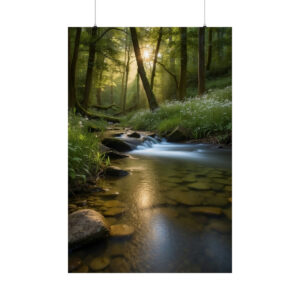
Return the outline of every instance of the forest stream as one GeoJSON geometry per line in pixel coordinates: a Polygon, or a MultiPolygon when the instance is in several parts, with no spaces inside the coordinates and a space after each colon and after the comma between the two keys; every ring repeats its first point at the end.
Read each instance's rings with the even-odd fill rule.
{"type": "MultiPolygon", "coordinates": [[[[129,157],[112,161],[113,165],[125,170],[129,171],[129,175],[119,178],[110,178],[100,179],[97,185],[106,189],[106,193],[97,192],[84,196],[78,196],[70,199],[69,208],[91,208],[104,214],[108,209],[102,201],[118,200],[122,209],[115,215],[105,216],[110,224],[127,224],[134,227],[134,232],[131,236],[124,238],[111,237],[103,241],[69,252],[69,262],[80,260],[82,265],[76,272],[93,272],[89,266],[92,260],[98,257],[106,257],[110,263],[101,272],[231,272],[232,259],[231,200],[231,148],[219,148],[214,145],[198,144],[169,143],[164,140],[149,137],[135,149],[127,153],[129,157]],[[204,207],[209,207],[208,213],[200,210],[204,207]]],[[[137,138],[130,138],[124,134],[119,138],[128,141],[137,141],[137,138]]]]}

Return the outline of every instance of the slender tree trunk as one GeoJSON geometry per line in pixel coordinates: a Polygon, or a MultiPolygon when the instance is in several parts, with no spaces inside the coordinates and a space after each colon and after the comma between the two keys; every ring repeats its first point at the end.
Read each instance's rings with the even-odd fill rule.
{"type": "Polygon", "coordinates": [[[70,31],[70,27],[69,30],[69,105],[68,103],[69,108],[71,108],[75,107],[76,103],[76,95],[75,80],[76,68],[78,56],[80,41],[81,32],[81,28],[80,27],[76,29],[76,35],[75,39],[73,55],[71,59],[70,31]]]}
{"type": "Polygon", "coordinates": [[[187,64],[187,29],[186,27],[182,27],[180,28],[181,46],[181,70],[180,75],[179,92],[179,96],[180,100],[184,99],[186,96],[186,84],[187,64]]]}
{"type": "Polygon", "coordinates": [[[200,27],[198,33],[198,95],[201,96],[205,91],[205,27],[200,27]]]}
{"type": "Polygon", "coordinates": [[[101,106],[101,101],[102,103],[101,98],[102,94],[101,96],[102,93],[101,88],[97,88],[96,94],[97,102],[98,105],[101,106]]]}
{"type": "Polygon", "coordinates": [[[208,55],[206,69],[208,72],[210,69],[212,57],[212,39],[213,33],[212,28],[209,28],[208,35],[208,55]]]}
{"type": "Polygon", "coordinates": [[[114,103],[113,94],[113,85],[111,85],[110,88],[110,101],[112,105],[114,103]]]}
{"type": "Polygon", "coordinates": [[[97,28],[96,26],[92,28],[92,34],[89,49],[88,65],[87,67],[86,78],[84,95],[83,104],[83,105],[86,110],[89,104],[89,99],[92,82],[93,72],[94,63],[95,59],[96,45],[95,40],[97,32],[97,28]]]}
{"type": "Polygon", "coordinates": [[[96,95],[97,99],[97,104],[100,105],[101,105],[102,99],[102,85],[101,87],[102,83],[103,73],[103,69],[100,70],[99,83],[99,89],[98,87],[96,95]]]}
{"type": "Polygon", "coordinates": [[[121,101],[123,101],[124,93],[124,84],[126,69],[126,64],[127,52],[128,36],[127,34],[126,37],[124,47],[125,51],[124,49],[124,70],[122,74],[121,91],[121,101]]]}
{"type": "Polygon", "coordinates": [[[130,27],[131,36],[137,63],[138,67],[138,71],[142,81],[145,92],[146,93],[149,105],[151,111],[153,111],[158,108],[158,105],[154,94],[149,84],[144,67],[139,45],[137,35],[136,28],[134,27],[130,27]]]}
{"type": "Polygon", "coordinates": [[[137,91],[136,89],[137,94],[136,101],[137,106],[139,105],[140,101],[140,83],[139,79],[140,79],[138,71],[137,70],[136,81],[136,87],[137,91]]]}
{"type": "Polygon", "coordinates": [[[127,58],[125,78],[124,92],[122,102],[122,112],[125,113],[126,104],[127,94],[128,79],[130,64],[130,46],[128,42],[127,47],[127,58]]]}
{"type": "Polygon", "coordinates": [[[156,70],[156,66],[158,54],[161,41],[162,37],[162,27],[160,27],[159,32],[156,48],[155,53],[153,65],[153,68],[151,76],[151,81],[150,85],[152,91],[153,89],[154,83],[154,79],[156,70]]]}

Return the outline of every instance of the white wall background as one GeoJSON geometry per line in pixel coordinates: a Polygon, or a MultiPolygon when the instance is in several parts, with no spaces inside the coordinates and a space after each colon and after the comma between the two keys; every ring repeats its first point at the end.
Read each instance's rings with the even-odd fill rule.
{"type": "MultiPolygon", "coordinates": [[[[234,192],[233,274],[139,274],[119,275],[67,274],[67,26],[93,26],[93,0],[58,0],[40,1],[2,0],[0,4],[0,83],[1,107],[0,126],[1,134],[0,177],[1,209],[0,220],[1,240],[0,253],[1,287],[0,291],[1,299],[76,299],[170,299],[299,299],[298,272],[300,268],[299,219],[299,101],[299,67],[299,2],[291,0],[207,0],[207,26],[233,26],[234,141],[233,154],[234,192]]],[[[201,26],[203,22],[202,0],[126,0],[98,1],[97,26],[201,26]]]]}

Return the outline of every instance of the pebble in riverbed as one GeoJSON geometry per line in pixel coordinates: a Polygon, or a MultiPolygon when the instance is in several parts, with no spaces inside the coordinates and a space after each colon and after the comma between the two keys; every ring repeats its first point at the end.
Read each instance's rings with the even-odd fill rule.
{"type": "Polygon", "coordinates": [[[106,199],[113,199],[119,196],[119,192],[106,192],[108,193],[103,193],[99,194],[100,197],[106,199]]]}
{"type": "Polygon", "coordinates": [[[133,234],[135,230],[134,231],[134,227],[126,224],[115,224],[110,227],[110,235],[113,237],[124,237],[129,236],[133,234]]]}
{"type": "Polygon", "coordinates": [[[106,268],[110,263],[110,259],[107,257],[96,257],[90,262],[89,266],[92,271],[100,271],[106,268]]]}
{"type": "Polygon", "coordinates": [[[192,207],[188,210],[192,213],[198,213],[210,215],[214,215],[218,216],[222,214],[222,209],[217,207],[192,207]]]}
{"type": "Polygon", "coordinates": [[[114,216],[119,215],[125,212],[128,209],[121,207],[113,207],[115,208],[111,208],[107,210],[104,212],[102,213],[106,216],[114,216]]]}
{"type": "Polygon", "coordinates": [[[200,190],[198,191],[205,190],[209,190],[211,189],[211,185],[209,183],[205,182],[201,182],[203,181],[194,183],[188,185],[188,188],[192,190],[200,190]]]}
{"type": "Polygon", "coordinates": [[[217,231],[217,232],[225,234],[231,232],[231,224],[228,222],[221,220],[214,220],[206,226],[206,229],[211,230],[217,231]]]}
{"type": "Polygon", "coordinates": [[[89,269],[90,268],[86,265],[83,265],[81,266],[73,272],[77,273],[88,273],[89,269]]]}
{"type": "Polygon", "coordinates": [[[103,204],[103,206],[110,208],[115,207],[124,207],[125,205],[125,204],[117,200],[108,200],[110,201],[105,201],[103,204]]]}
{"type": "Polygon", "coordinates": [[[110,226],[115,224],[117,221],[117,219],[112,217],[107,217],[106,220],[107,222],[110,226]]]}
{"type": "Polygon", "coordinates": [[[71,272],[79,268],[82,264],[82,262],[80,258],[76,257],[73,257],[69,259],[68,266],[69,272],[71,272]]]}
{"type": "Polygon", "coordinates": [[[231,208],[223,209],[224,216],[225,215],[228,219],[232,220],[232,208],[230,207],[231,208]]]}
{"type": "Polygon", "coordinates": [[[126,260],[125,258],[121,257],[117,257],[113,259],[112,260],[109,268],[111,272],[123,273],[127,273],[131,271],[130,265],[129,264],[126,260]]]}

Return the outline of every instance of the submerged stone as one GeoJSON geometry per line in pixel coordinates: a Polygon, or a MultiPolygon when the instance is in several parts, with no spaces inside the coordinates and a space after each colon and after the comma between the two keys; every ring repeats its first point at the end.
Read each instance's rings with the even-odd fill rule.
{"type": "Polygon", "coordinates": [[[104,212],[102,213],[106,216],[114,216],[119,215],[125,212],[127,209],[119,207],[113,207],[115,208],[111,208],[107,210],[104,212]]]}
{"type": "Polygon", "coordinates": [[[205,182],[198,182],[190,184],[189,183],[188,188],[190,188],[192,190],[209,190],[211,189],[211,185],[209,183],[205,182]]]}
{"type": "Polygon", "coordinates": [[[116,223],[117,221],[117,219],[112,217],[107,217],[106,220],[107,222],[110,226],[116,223]]]}
{"type": "Polygon", "coordinates": [[[112,260],[110,266],[110,271],[112,272],[123,273],[127,273],[131,271],[130,265],[129,264],[126,260],[125,258],[121,257],[117,257],[113,259],[112,260]]]}
{"type": "Polygon", "coordinates": [[[135,230],[134,231],[134,227],[126,224],[115,224],[110,227],[110,235],[113,237],[122,237],[129,236],[133,234],[135,230]]]}
{"type": "Polygon", "coordinates": [[[232,220],[232,208],[230,207],[231,208],[223,209],[224,216],[225,215],[228,219],[232,220]]]}
{"type": "Polygon", "coordinates": [[[223,233],[230,233],[232,229],[231,230],[231,225],[230,223],[219,220],[213,220],[211,223],[206,226],[206,229],[211,230],[218,231],[216,232],[223,233]]]}
{"type": "Polygon", "coordinates": [[[204,203],[205,199],[201,198],[180,198],[176,199],[177,202],[181,204],[189,206],[193,206],[202,205],[204,203]]]}
{"type": "Polygon", "coordinates": [[[125,170],[123,170],[117,167],[110,166],[105,169],[105,175],[110,176],[116,177],[120,177],[125,176],[129,174],[129,172],[125,170]]]}
{"type": "Polygon", "coordinates": [[[117,200],[110,200],[108,201],[104,201],[103,206],[110,208],[115,207],[124,207],[125,205],[124,203],[117,200]]]}
{"type": "Polygon", "coordinates": [[[198,213],[210,215],[216,215],[218,216],[222,214],[222,209],[217,207],[192,207],[188,210],[192,213],[198,213]]]}
{"type": "Polygon", "coordinates": [[[110,259],[107,257],[99,257],[95,258],[90,262],[89,267],[94,271],[99,271],[105,269],[110,263],[110,259]]]}
{"type": "Polygon", "coordinates": [[[101,198],[109,199],[113,199],[119,196],[119,192],[106,192],[108,193],[103,193],[99,196],[101,196],[101,198]]]}
{"type": "Polygon", "coordinates": [[[89,267],[87,265],[83,265],[81,266],[73,272],[77,273],[88,273],[89,271],[89,267]]]}
{"type": "Polygon", "coordinates": [[[76,257],[73,257],[69,259],[68,266],[69,272],[71,272],[75,270],[81,266],[82,265],[82,261],[81,259],[76,257]]]}
{"type": "Polygon", "coordinates": [[[121,153],[117,151],[115,151],[109,150],[111,151],[107,151],[105,154],[106,159],[108,157],[110,157],[108,158],[112,160],[115,159],[120,159],[129,157],[128,155],[121,153]]]}

